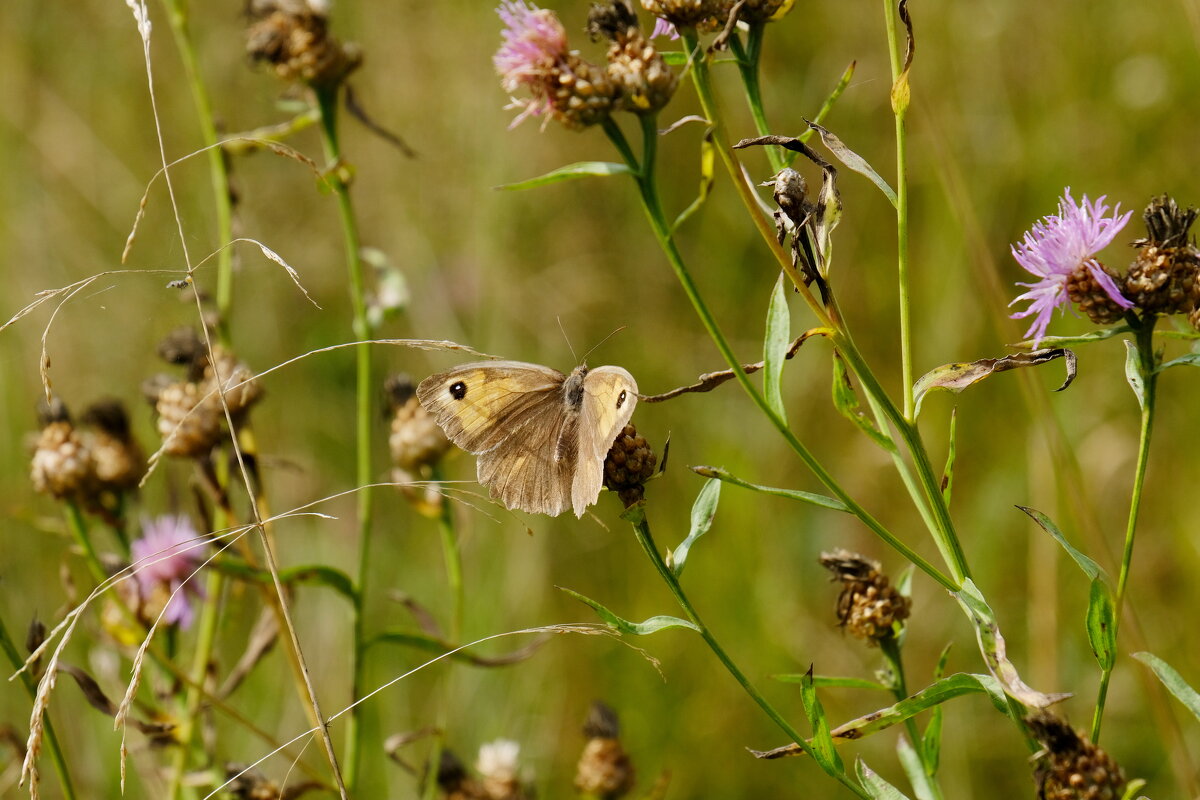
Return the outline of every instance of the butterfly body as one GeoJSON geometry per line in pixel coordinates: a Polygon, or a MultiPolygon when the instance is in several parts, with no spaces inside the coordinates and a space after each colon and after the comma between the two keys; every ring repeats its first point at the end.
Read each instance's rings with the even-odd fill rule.
{"type": "Polygon", "coordinates": [[[603,463],[610,447],[631,416],[637,400],[637,384],[626,370],[611,365],[592,369],[581,365],[567,375],[542,365],[512,361],[492,361],[467,364],[426,378],[417,388],[417,398],[456,445],[479,456],[476,476],[508,508],[555,516],[570,507],[580,518],[587,507],[595,502],[603,483],[603,463]]]}

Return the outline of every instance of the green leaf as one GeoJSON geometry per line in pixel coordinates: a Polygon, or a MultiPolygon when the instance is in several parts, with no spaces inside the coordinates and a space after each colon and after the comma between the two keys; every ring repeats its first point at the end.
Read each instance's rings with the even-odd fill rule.
{"type": "Polygon", "coordinates": [[[782,395],[782,376],[786,352],[790,344],[790,318],[784,281],[784,275],[781,271],[774,287],[768,308],[764,346],[764,394],[767,405],[786,423],[786,412],[782,395]]]}
{"type": "Polygon", "coordinates": [[[676,217],[671,228],[673,233],[705,204],[711,193],[712,188],[715,183],[715,162],[716,150],[713,140],[713,131],[711,127],[705,134],[701,142],[700,153],[700,181],[699,192],[695,200],[676,217]]]}
{"type": "MultiPolygon", "coordinates": [[[[926,768],[930,777],[936,776],[940,761],[940,751],[944,714],[944,708],[941,704],[931,709],[929,722],[922,736],[922,748],[924,752],[926,768]]],[[[934,678],[936,682],[943,676],[952,644],[947,644],[940,656],[934,671],[934,678]]]]}
{"type": "Polygon", "coordinates": [[[1064,391],[1073,381],[1076,374],[1076,356],[1072,351],[1064,348],[1045,348],[1030,352],[1013,354],[998,358],[979,359],[975,361],[946,364],[929,371],[916,381],[913,388],[915,404],[914,416],[919,416],[924,398],[933,390],[943,390],[956,394],[994,374],[1024,367],[1038,366],[1061,358],[1065,359],[1066,377],[1063,384],[1054,391],[1064,391]]]}
{"type": "Polygon", "coordinates": [[[604,177],[625,174],[633,174],[633,170],[625,164],[607,162],[579,162],[561,167],[543,175],[523,181],[497,186],[497,190],[513,191],[530,189],[564,181],[587,177],[604,177]]]}
{"type": "Polygon", "coordinates": [[[952,494],[954,470],[956,459],[956,443],[957,409],[953,409],[951,413],[946,463],[944,467],[941,482],[941,488],[944,501],[947,507],[950,505],[952,494]]]}
{"type": "Polygon", "coordinates": [[[1043,513],[1034,509],[1018,505],[1017,508],[1028,515],[1060,544],[1088,577],[1089,579],[1094,580],[1099,576],[1105,575],[1104,570],[1093,560],[1072,546],[1057,526],[1043,513]]]}
{"type": "MultiPolygon", "coordinates": [[[[455,650],[457,646],[433,636],[420,632],[401,630],[386,630],[366,640],[365,647],[370,648],[382,644],[386,644],[410,647],[439,655],[455,650]]],[[[543,638],[513,652],[496,656],[478,656],[465,649],[458,650],[450,655],[451,659],[483,667],[495,667],[511,665],[531,657],[549,638],[543,638]]]]}
{"type": "Polygon", "coordinates": [[[870,769],[860,758],[856,764],[856,770],[860,783],[873,800],[910,800],[909,798],[870,769]]]}
{"type": "Polygon", "coordinates": [[[1091,584],[1089,604],[1087,612],[1086,623],[1088,638],[1094,655],[1102,670],[1106,672],[1111,671],[1115,662],[1116,648],[1115,602],[1112,590],[1105,578],[1101,576],[1094,579],[1091,584]]]}
{"type": "Polygon", "coordinates": [[[893,453],[897,451],[896,446],[889,436],[883,432],[861,411],[856,394],[850,382],[846,366],[839,353],[835,351],[833,359],[833,384],[832,393],[834,406],[839,412],[882,448],[893,453]]]}
{"type": "Polygon", "coordinates": [[[848,512],[847,506],[840,500],[827,496],[796,490],[768,487],[748,482],[733,475],[722,469],[708,466],[692,466],[692,470],[701,476],[718,480],[765,494],[783,497],[837,511],[848,512]]]}
{"type": "MultiPolygon", "coordinates": [[[[299,565],[279,570],[279,579],[284,585],[305,584],[324,586],[344,596],[353,603],[357,601],[357,592],[351,579],[347,574],[335,568],[323,565],[299,565]]],[[[244,580],[267,584],[274,583],[269,571],[253,568],[241,561],[230,559],[219,559],[213,562],[214,567],[225,574],[244,580]]]]}
{"type": "Polygon", "coordinates": [[[980,652],[984,657],[990,672],[1004,688],[1005,693],[1021,704],[1035,708],[1045,708],[1070,696],[1069,694],[1046,694],[1033,689],[1023,682],[1015,666],[1007,657],[1005,641],[996,622],[994,614],[973,582],[968,579],[963,582],[962,589],[953,595],[974,625],[980,652]]]}
{"type": "Polygon", "coordinates": [[[1136,397],[1140,408],[1144,408],[1144,384],[1142,376],[1142,365],[1140,355],[1134,342],[1127,339],[1124,341],[1127,351],[1125,367],[1125,377],[1136,397]]]}
{"type": "MultiPolygon", "coordinates": [[[[1037,341],[1037,348],[1058,348],[1091,343],[1108,339],[1121,334],[1129,332],[1130,328],[1126,324],[1112,328],[1094,331],[1076,336],[1046,336],[1037,341]]],[[[1009,346],[1029,350],[1034,350],[1035,340],[1029,339],[1009,346]]]]}
{"type": "Polygon", "coordinates": [[[907,737],[902,734],[897,739],[897,753],[901,764],[912,786],[918,800],[938,800],[938,795],[931,786],[930,776],[926,774],[924,765],[920,756],[907,737]]]}
{"type": "Polygon", "coordinates": [[[686,53],[678,50],[671,50],[667,51],[659,51],[659,53],[666,64],[672,66],[682,66],[688,63],[688,58],[686,53]]]}
{"type": "Polygon", "coordinates": [[[691,527],[688,535],[670,555],[667,562],[677,578],[681,575],[685,566],[690,550],[694,543],[710,529],[714,519],[720,496],[721,482],[711,477],[704,485],[699,493],[691,511],[691,527]]]}
{"type": "Polygon", "coordinates": [[[1162,364],[1156,371],[1160,373],[1171,367],[1178,366],[1200,366],[1200,353],[1190,353],[1162,364]]]}
{"type": "MultiPolygon", "coordinates": [[[[905,721],[924,711],[932,709],[954,698],[969,694],[984,694],[999,712],[1009,714],[1009,708],[1004,689],[993,676],[979,674],[958,673],[939,680],[919,692],[892,705],[847,722],[832,730],[829,736],[834,740],[858,740],[905,721]]],[[[773,759],[801,754],[805,751],[794,742],[769,751],[753,751],[756,758],[773,759]]],[[[810,743],[814,749],[819,747],[815,736],[810,743]]]]}
{"type": "Polygon", "coordinates": [[[569,589],[557,587],[562,591],[589,606],[611,627],[621,633],[633,635],[647,635],[664,629],[678,627],[700,632],[699,627],[689,621],[669,616],[658,616],[652,617],[640,623],[635,623],[618,616],[599,603],[569,589]]]}
{"type": "Polygon", "coordinates": [[[1200,694],[1187,683],[1177,671],[1160,658],[1149,652],[1143,651],[1132,655],[1148,666],[1168,690],[1200,721],[1200,694]]]}
{"type": "Polygon", "coordinates": [[[1136,797],[1139,800],[1150,800],[1144,796],[1138,797],[1141,791],[1148,782],[1144,779],[1138,778],[1130,781],[1127,785],[1125,791],[1122,796],[1121,800],[1135,800],[1136,797]]]}
{"type": "Polygon", "coordinates": [[[791,674],[779,674],[771,676],[774,680],[784,683],[802,683],[810,679],[815,688],[846,688],[867,689],[883,691],[890,691],[890,687],[878,682],[859,678],[811,675],[807,673],[793,673],[791,674]]]}
{"type": "Polygon", "coordinates": [[[817,695],[810,669],[801,683],[801,697],[813,734],[811,742],[813,759],[830,775],[844,774],[845,768],[840,756],[835,747],[827,718],[817,695]]]}

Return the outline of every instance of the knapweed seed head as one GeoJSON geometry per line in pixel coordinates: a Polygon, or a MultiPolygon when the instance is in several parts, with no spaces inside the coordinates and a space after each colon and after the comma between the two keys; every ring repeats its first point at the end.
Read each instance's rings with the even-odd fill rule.
{"type": "Polygon", "coordinates": [[[1033,339],[1035,347],[1045,335],[1054,310],[1073,300],[1081,304],[1081,309],[1097,322],[1113,321],[1133,305],[1121,292],[1113,276],[1095,259],[1095,255],[1112,241],[1129,220],[1132,211],[1120,216],[1119,203],[1110,217],[1104,195],[1092,203],[1085,194],[1082,204],[1077,205],[1067,188],[1059,202],[1058,214],[1045,217],[1033,225],[1021,242],[1012,247],[1013,256],[1022,267],[1040,280],[1033,283],[1019,283],[1030,289],[1011,302],[1029,301],[1028,307],[1011,315],[1015,318],[1035,317],[1024,337],[1033,339]]]}
{"type": "Polygon", "coordinates": [[[846,550],[841,549],[821,554],[820,563],[832,572],[835,578],[844,584],[838,599],[837,612],[839,624],[853,635],[874,645],[895,635],[895,624],[908,619],[911,609],[911,600],[900,593],[881,572],[880,564],[846,550]]]}
{"type": "Polygon", "coordinates": [[[132,564],[141,600],[142,616],[152,620],[165,605],[164,622],[189,628],[194,616],[192,605],[195,599],[203,597],[203,593],[194,579],[189,580],[203,562],[207,544],[185,515],[165,515],[143,522],[142,536],[131,543],[132,564]],[[171,594],[182,586],[183,590],[171,598],[171,594]]]}
{"type": "Polygon", "coordinates": [[[1142,311],[1157,314],[1187,313],[1194,328],[1200,320],[1200,252],[1189,238],[1189,231],[1199,212],[1196,208],[1181,209],[1172,198],[1163,195],[1152,200],[1143,214],[1148,236],[1133,242],[1140,251],[1124,280],[1123,291],[1142,311]]]}
{"type": "Polygon", "coordinates": [[[449,439],[417,399],[412,379],[403,373],[388,377],[384,385],[388,408],[392,416],[388,441],[393,463],[392,480],[420,512],[429,516],[439,516],[444,499],[436,484],[428,483],[423,487],[415,484],[421,481],[428,481],[433,475],[433,468],[451,447],[449,439]]]}
{"type": "Polygon", "coordinates": [[[218,343],[213,348],[212,358],[203,358],[204,366],[201,374],[200,387],[209,390],[216,390],[219,378],[223,395],[230,412],[235,418],[243,414],[262,397],[262,390],[251,369],[234,354],[218,343]]]}
{"type": "Polygon", "coordinates": [[[502,33],[503,43],[492,59],[506,92],[527,91],[531,97],[520,99],[513,97],[510,107],[522,109],[509,128],[532,116],[543,116],[546,120],[553,118],[572,129],[580,129],[600,122],[608,116],[617,98],[617,89],[603,69],[586,61],[577,53],[568,49],[565,28],[553,12],[538,8],[525,0],[504,0],[496,11],[506,26],[502,33]]]}
{"type": "Polygon", "coordinates": [[[178,381],[159,387],[153,402],[158,417],[156,426],[163,439],[164,453],[180,457],[199,458],[207,456],[220,440],[223,420],[223,415],[218,396],[201,385],[187,381],[178,381]]]}
{"type": "Polygon", "coordinates": [[[762,22],[777,21],[791,11],[795,4],[795,0],[747,0],[739,13],[739,18],[747,22],[762,22]]]}
{"type": "Polygon", "coordinates": [[[635,426],[629,422],[616,438],[607,455],[604,465],[604,486],[617,494],[627,508],[642,500],[644,496],[644,484],[653,476],[657,461],[657,457],[643,436],[638,434],[635,426]]]}
{"type": "Polygon", "coordinates": [[[1110,755],[1074,730],[1067,722],[1043,710],[1026,719],[1026,723],[1034,737],[1043,745],[1043,750],[1034,758],[1034,778],[1039,800],[1119,800],[1124,794],[1126,783],[1124,772],[1110,755]]]}
{"type": "MultiPolygon", "coordinates": [[[[727,12],[732,3],[724,0],[640,0],[644,9],[677,28],[698,27],[712,28],[714,19],[720,19],[723,25],[722,9],[727,12]]],[[[656,27],[655,36],[659,32],[656,27]]]]}
{"type": "Polygon", "coordinates": [[[302,81],[313,86],[336,86],[362,63],[361,51],[353,44],[342,44],[328,32],[328,8],[326,3],[298,2],[291,0],[258,0],[250,5],[251,24],[247,30],[247,52],[253,60],[269,64],[277,76],[284,81],[302,81]]]}
{"type": "Polygon", "coordinates": [[[641,31],[632,8],[623,0],[615,0],[606,4],[593,4],[589,13],[587,29],[593,38],[604,37],[611,41],[607,56],[607,75],[617,87],[620,95],[619,108],[639,114],[655,113],[669,102],[677,86],[677,76],[672,72],[656,49],[641,31]]]}
{"type": "Polygon", "coordinates": [[[75,499],[89,491],[94,475],[91,453],[83,437],[76,431],[64,404],[55,398],[39,407],[39,417],[43,426],[36,439],[31,465],[31,478],[36,491],[48,494],[58,499],[75,499]]]}
{"type": "Polygon", "coordinates": [[[584,725],[584,735],[588,738],[577,766],[575,786],[581,793],[609,800],[622,797],[634,787],[636,776],[632,762],[619,740],[619,726],[616,713],[604,703],[597,701],[592,705],[584,725]]]}
{"type": "Polygon", "coordinates": [[[531,795],[526,792],[520,780],[519,760],[520,746],[518,742],[512,740],[500,739],[480,746],[476,762],[476,769],[480,776],[480,783],[483,795],[489,800],[524,800],[531,795]]]}

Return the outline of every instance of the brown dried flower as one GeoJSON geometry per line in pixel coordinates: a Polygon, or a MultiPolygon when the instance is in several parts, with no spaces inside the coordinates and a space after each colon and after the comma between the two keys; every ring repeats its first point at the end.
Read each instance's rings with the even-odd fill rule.
{"type": "Polygon", "coordinates": [[[629,422],[616,438],[607,455],[604,465],[605,488],[616,492],[627,509],[644,498],[644,484],[653,475],[658,459],[643,436],[638,434],[635,426],[629,422]]]}
{"type": "Polygon", "coordinates": [[[361,64],[361,53],[355,45],[341,43],[329,33],[326,4],[300,0],[260,0],[251,5],[250,12],[252,21],[247,31],[247,51],[253,60],[269,64],[279,78],[286,81],[301,81],[316,86],[336,86],[361,64]]]}
{"type": "Polygon", "coordinates": [[[1045,749],[1035,757],[1034,778],[1039,800],[1118,800],[1123,796],[1126,784],[1124,772],[1110,755],[1074,730],[1067,722],[1043,710],[1025,720],[1031,732],[1045,749]]]}
{"type": "Polygon", "coordinates": [[[592,705],[584,725],[584,734],[588,739],[578,764],[575,785],[580,792],[609,800],[625,796],[632,788],[636,779],[634,767],[619,739],[619,726],[616,712],[602,702],[596,701],[592,705]]]}
{"type": "Polygon", "coordinates": [[[911,609],[911,600],[890,585],[887,577],[881,573],[879,564],[847,550],[840,549],[820,555],[820,563],[834,573],[835,579],[842,581],[843,587],[838,599],[837,614],[840,624],[855,636],[874,644],[894,636],[894,624],[907,619],[911,609]]]}

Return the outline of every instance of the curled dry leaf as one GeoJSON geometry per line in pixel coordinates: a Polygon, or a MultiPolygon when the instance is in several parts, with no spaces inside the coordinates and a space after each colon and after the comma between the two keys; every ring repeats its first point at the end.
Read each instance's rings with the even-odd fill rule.
{"type": "Polygon", "coordinates": [[[1065,348],[1047,348],[1026,353],[1019,353],[999,358],[985,359],[969,362],[948,364],[938,367],[922,376],[914,383],[915,414],[919,415],[923,399],[931,391],[939,389],[957,393],[993,374],[1023,367],[1037,366],[1060,358],[1064,359],[1067,374],[1063,384],[1054,391],[1063,391],[1072,383],[1077,373],[1077,359],[1073,351],[1065,348]]]}

